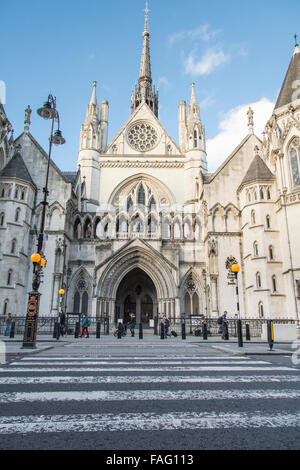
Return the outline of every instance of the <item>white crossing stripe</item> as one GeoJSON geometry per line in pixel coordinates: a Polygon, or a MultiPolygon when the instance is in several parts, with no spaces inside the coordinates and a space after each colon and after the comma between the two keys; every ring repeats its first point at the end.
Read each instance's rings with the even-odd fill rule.
{"type": "MultiPolygon", "coordinates": [[[[59,363],[47,360],[42,362],[27,362],[25,366],[41,365],[50,366],[48,365],[60,366],[64,367],[65,365],[72,366],[72,365],[76,366],[83,365],[81,366],[92,365],[132,365],[130,366],[139,365],[182,365],[185,363],[182,361],[138,361],[134,362],[130,360],[128,361],[117,361],[113,363],[109,362],[110,363],[99,360],[97,361],[77,361],[65,363],[64,361],[59,362],[59,363]]],[[[202,361],[189,361],[188,364],[197,365],[206,365],[210,364],[214,365],[218,365],[222,364],[227,365],[236,365],[244,364],[244,361],[233,361],[229,360],[217,361],[202,361]]],[[[270,364],[269,362],[265,361],[248,361],[247,364],[270,364]]],[[[21,368],[25,365],[18,362],[13,362],[9,365],[16,366],[21,368]]]]}
{"type": "MultiPolygon", "coordinates": [[[[130,356],[130,360],[152,360],[156,361],[173,360],[182,360],[186,361],[195,360],[221,360],[225,358],[226,360],[249,361],[249,357],[241,356],[177,356],[163,356],[130,356]]],[[[36,361],[39,362],[42,360],[61,361],[65,362],[70,361],[80,361],[99,360],[108,362],[112,362],[120,360],[124,360],[124,356],[114,356],[99,358],[96,356],[92,356],[84,357],[86,356],[77,357],[79,356],[69,357],[63,357],[41,356],[37,357],[24,357],[20,360],[26,362],[32,362],[36,361]]]]}
{"type": "Polygon", "coordinates": [[[131,384],[138,383],[142,384],[155,383],[243,383],[262,382],[279,383],[300,382],[300,375],[256,375],[234,376],[161,376],[126,376],[56,376],[34,377],[0,377],[0,385],[19,385],[64,384],[123,384],[127,383],[131,384]]]}
{"type": "Polygon", "coordinates": [[[20,433],[24,434],[37,433],[67,432],[132,431],[179,430],[245,428],[265,428],[300,427],[300,413],[264,413],[258,411],[251,413],[226,413],[206,412],[202,413],[192,412],[173,412],[161,414],[152,413],[88,414],[25,416],[14,416],[0,417],[0,434],[11,434],[20,433]]]}
{"type": "Polygon", "coordinates": [[[0,403],[36,402],[79,401],[94,401],[92,402],[101,401],[130,401],[189,400],[228,400],[269,399],[300,399],[300,391],[296,390],[195,390],[179,390],[175,391],[163,390],[133,390],[131,391],[86,391],[40,392],[20,392],[0,393],[0,403]]]}
{"type": "MultiPolygon", "coordinates": [[[[294,371],[295,369],[283,366],[274,366],[258,367],[252,366],[248,367],[247,365],[243,366],[208,366],[188,367],[190,366],[182,367],[177,366],[169,367],[142,368],[136,367],[121,367],[123,368],[113,367],[100,368],[94,367],[95,368],[87,367],[76,367],[68,368],[64,366],[64,372],[137,372],[184,372],[209,371],[213,372],[220,371],[242,371],[246,372],[251,371],[294,371]]],[[[42,372],[61,372],[62,368],[60,367],[31,368],[25,367],[10,367],[8,368],[0,368],[0,372],[7,374],[17,372],[21,373],[26,372],[33,372],[37,373],[42,372]]]]}

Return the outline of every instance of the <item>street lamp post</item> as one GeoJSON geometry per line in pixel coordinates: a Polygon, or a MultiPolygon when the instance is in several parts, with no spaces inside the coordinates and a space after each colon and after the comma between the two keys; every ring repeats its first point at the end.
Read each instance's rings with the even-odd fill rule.
{"type": "Polygon", "coordinates": [[[240,270],[240,266],[237,264],[233,264],[231,267],[232,272],[235,274],[236,283],[236,287],[237,307],[237,314],[238,316],[237,323],[238,346],[243,348],[242,328],[242,326],[240,316],[240,306],[239,299],[238,280],[238,274],[240,270]]]}
{"type": "Polygon", "coordinates": [[[59,115],[56,106],[56,98],[49,94],[48,98],[43,107],[38,109],[37,113],[43,118],[52,120],[51,131],[49,142],[49,150],[45,186],[43,190],[44,197],[42,203],[43,208],[42,213],[40,229],[38,237],[37,252],[30,258],[33,263],[33,269],[32,290],[29,294],[25,324],[25,327],[23,341],[23,348],[36,348],[37,320],[38,320],[39,306],[41,293],[39,292],[39,288],[43,272],[42,270],[46,263],[44,255],[44,233],[47,202],[49,174],[52,146],[53,144],[60,145],[66,143],[59,128],[60,126],[59,115]],[[54,124],[56,120],[58,124],[58,128],[54,133],[54,124]]]}

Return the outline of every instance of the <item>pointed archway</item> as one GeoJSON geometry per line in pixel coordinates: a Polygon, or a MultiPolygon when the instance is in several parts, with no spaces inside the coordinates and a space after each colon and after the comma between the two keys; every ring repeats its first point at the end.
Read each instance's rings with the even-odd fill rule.
{"type": "Polygon", "coordinates": [[[157,313],[157,297],[155,285],[149,276],[140,268],[135,268],[125,275],[125,276],[120,283],[116,295],[115,309],[117,318],[123,319],[124,323],[128,322],[130,317],[130,313],[134,313],[136,316],[137,323],[142,323],[145,327],[150,326],[150,322],[157,313]]]}

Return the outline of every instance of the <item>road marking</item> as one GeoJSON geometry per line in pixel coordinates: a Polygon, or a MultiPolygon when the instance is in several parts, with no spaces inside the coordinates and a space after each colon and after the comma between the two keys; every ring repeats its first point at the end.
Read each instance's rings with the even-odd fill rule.
{"type": "MultiPolygon", "coordinates": [[[[46,361],[26,362],[26,366],[40,365],[51,366],[59,366],[64,367],[65,365],[70,366],[103,365],[129,365],[133,366],[138,365],[181,365],[186,364],[182,361],[137,361],[133,363],[131,360],[127,361],[105,362],[100,360],[96,361],[82,361],[66,362],[66,364],[64,360],[58,363],[51,361],[46,361]]],[[[235,365],[235,364],[239,365],[244,364],[244,361],[237,361],[225,360],[223,361],[188,361],[188,364],[194,365],[210,365],[208,364],[217,365],[235,365]]],[[[270,364],[270,362],[264,361],[253,361],[249,360],[246,364],[270,364]]],[[[20,362],[11,362],[9,366],[14,366],[22,368],[25,363],[21,364],[20,362]]]]}
{"type": "Polygon", "coordinates": [[[111,384],[128,383],[132,384],[137,383],[233,383],[272,382],[279,383],[300,382],[300,375],[278,375],[230,376],[175,376],[103,376],[99,376],[75,376],[29,377],[0,377],[0,385],[23,385],[60,384],[111,384]]]}
{"type": "Polygon", "coordinates": [[[282,366],[250,367],[246,366],[215,366],[181,367],[177,366],[171,367],[141,368],[137,367],[124,367],[120,368],[116,367],[99,368],[95,367],[94,368],[88,367],[76,367],[68,368],[64,366],[60,367],[34,368],[20,367],[4,368],[0,368],[0,372],[6,373],[14,373],[33,372],[37,373],[42,372],[61,372],[63,367],[63,372],[136,372],[187,372],[208,371],[212,372],[221,371],[241,371],[245,372],[252,371],[294,371],[296,369],[282,366]]]}
{"type": "Polygon", "coordinates": [[[30,402],[85,401],[83,402],[92,401],[94,402],[101,401],[109,402],[114,401],[170,401],[187,400],[185,401],[204,400],[232,400],[265,399],[300,399],[300,391],[296,390],[195,390],[178,390],[174,391],[164,390],[132,390],[130,391],[85,391],[25,392],[20,392],[0,393],[0,403],[5,404],[9,403],[30,402]]]}
{"type": "MultiPolygon", "coordinates": [[[[182,360],[186,361],[195,360],[222,360],[220,359],[239,361],[249,361],[248,357],[229,356],[225,355],[223,356],[142,356],[130,356],[126,358],[129,360],[155,360],[159,361],[170,360],[182,360]]],[[[116,357],[118,356],[109,356],[105,358],[97,358],[97,356],[92,356],[86,357],[82,356],[80,357],[76,356],[72,357],[64,357],[62,360],[62,357],[40,356],[38,357],[24,357],[20,360],[23,362],[38,362],[42,360],[61,361],[87,361],[91,360],[112,361],[124,360],[124,356],[116,357]]]]}
{"type": "Polygon", "coordinates": [[[93,414],[54,415],[28,416],[14,416],[0,417],[0,434],[18,434],[65,432],[89,432],[138,431],[187,430],[200,429],[265,428],[300,427],[300,413],[269,413],[264,414],[260,411],[252,413],[224,413],[208,412],[204,413],[188,412],[172,412],[163,414],[149,413],[93,414]]]}

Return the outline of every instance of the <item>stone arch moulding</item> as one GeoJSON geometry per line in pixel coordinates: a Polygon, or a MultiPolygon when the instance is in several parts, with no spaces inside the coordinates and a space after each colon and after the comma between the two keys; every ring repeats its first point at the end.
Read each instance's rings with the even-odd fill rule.
{"type": "MultiPolygon", "coordinates": [[[[178,270],[175,266],[171,268],[160,258],[159,254],[155,255],[151,250],[138,246],[134,246],[114,257],[103,270],[99,278],[97,286],[97,296],[103,298],[115,300],[119,285],[123,278],[134,268],[139,268],[145,272],[152,280],[155,286],[158,300],[169,299],[175,299],[177,296],[177,288],[172,270],[178,270]]],[[[98,266],[95,270],[96,274],[103,266],[98,266]]]]}
{"type": "Polygon", "coordinates": [[[168,187],[164,183],[158,179],[152,176],[142,173],[131,176],[118,184],[111,194],[109,198],[108,204],[113,206],[121,195],[128,190],[128,196],[130,193],[130,191],[138,182],[146,184],[153,188],[157,203],[163,196],[167,199],[169,206],[173,206],[176,201],[175,197],[168,187]]]}

